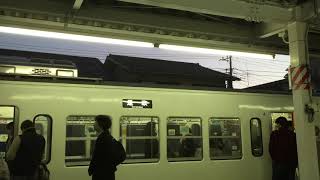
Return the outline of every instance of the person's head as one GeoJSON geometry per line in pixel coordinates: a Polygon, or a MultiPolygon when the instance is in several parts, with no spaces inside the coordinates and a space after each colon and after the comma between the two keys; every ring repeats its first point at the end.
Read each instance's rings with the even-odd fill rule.
{"type": "Polygon", "coordinates": [[[102,131],[106,131],[110,129],[112,124],[111,117],[109,116],[103,115],[99,115],[95,117],[95,123],[94,127],[96,131],[100,132],[102,131]]]}
{"type": "Polygon", "coordinates": [[[276,119],[275,123],[281,128],[288,128],[289,126],[287,119],[284,117],[280,117],[276,119]]]}
{"type": "Polygon", "coordinates": [[[14,124],[15,123],[11,122],[7,124],[6,127],[7,130],[9,135],[10,137],[10,135],[13,136],[14,132],[14,124]]]}
{"type": "Polygon", "coordinates": [[[34,123],[30,120],[27,120],[23,121],[20,127],[22,132],[24,132],[30,129],[34,129],[35,128],[34,123]]]}

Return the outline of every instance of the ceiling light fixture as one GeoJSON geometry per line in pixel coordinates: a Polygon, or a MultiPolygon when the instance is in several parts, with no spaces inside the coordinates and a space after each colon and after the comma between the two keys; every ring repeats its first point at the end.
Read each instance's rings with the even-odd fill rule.
{"type": "Polygon", "coordinates": [[[67,40],[78,41],[96,43],[108,44],[121,45],[139,47],[154,47],[153,43],[143,42],[137,41],[125,40],[109,38],[98,37],[92,36],[80,35],[63,33],[55,32],[44,31],[27,29],[20,28],[8,27],[0,26],[0,32],[3,33],[15,34],[29,36],[40,37],[58,39],[67,40]]]}

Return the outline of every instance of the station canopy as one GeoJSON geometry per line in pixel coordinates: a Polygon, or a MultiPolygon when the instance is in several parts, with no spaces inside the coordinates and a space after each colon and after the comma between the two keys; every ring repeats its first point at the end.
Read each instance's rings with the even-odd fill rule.
{"type": "Polygon", "coordinates": [[[156,46],[164,44],[220,49],[268,54],[288,54],[287,36],[285,32],[288,24],[296,20],[296,14],[301,14],[301,20],[310,22],[309,41],[309,50],[311,55],[317,56],[320,52],[320,35],[319,0],[204,0],[156,0],[38,0],[30,0],[26,1],[14,0],[0,0],[0,21],[1,27],[14,27],[94,36],[130,40],[152,43],[156,46]]]}

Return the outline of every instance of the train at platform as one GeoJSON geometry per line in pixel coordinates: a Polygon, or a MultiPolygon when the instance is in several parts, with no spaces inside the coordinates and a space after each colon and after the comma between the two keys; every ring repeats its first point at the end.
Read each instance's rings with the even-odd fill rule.
{"type": "MultiPolygon", "coordinates": [[[[101,80],[66,76],[75,72],[68,69],[57,68],[49,70],[59,72],[65,76],[49,76],[47,70],[36,67],[33,72],[41,73],[34,75],[7,73],[2,73],[0,77],[0,143],[5,143],[7,135],[4,129],[6,124],[13,121],[15,125],[15,135],[19,134],[19,126],[23,120],[29,119],[35,122],[37,132],[43,135],[46,140],[46,146],[44,160],[50,171],[52,180],[70,179],[85,180],[90,180],[87,171],[97,134],[93,127],[95,115],[109,115],[112,119],[111,134],[122,143],[125,148],[127,156],[125,161],[117,168],[116,179],[120,180],[135,179],[140,180],[159,179],[174,180],[180,179],[187,180],[199,179],[204,180],[214,179],[233,180],[271,180],[272,164],[268,151],[269,136],[274,128],[274,122],[277,117],[284,116],[294,122],[292,96],[288,94],[275,93],[247,92],[232,90],[227,91],[213,88],[183,88],[163,85],[157,86],[105,82],[101,80]],[[192,143],[190,147],[182,145],[185,140],[192,143]]],[[[5,71],[10,71],[10,67],[2,67],[5,71]]],[[[320,98],[314,98],[317,103],[320,98]]]]}

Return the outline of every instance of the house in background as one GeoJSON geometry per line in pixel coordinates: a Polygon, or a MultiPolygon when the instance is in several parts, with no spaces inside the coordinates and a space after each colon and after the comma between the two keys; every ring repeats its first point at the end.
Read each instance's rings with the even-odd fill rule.
{"type": "Polygon", "coordinates": [[[226,81],[230,78],[234,81],[241,80],[236,77],[231,77],[229,75],[216,71],[210,69],[194,63],[190,63],[170,61],[133,57],[124,56],[116,55],[109,55],[106,59],[104,66],[107,74],[108,80],[113,81],[125,82],[144,83],[168,84],[173,85],[198,86],[217,87],[226,88],[226,81]]]}
{"type": "Polygon", "coordinates": [[[280,80],[272,82],[259,85],[255,86],[253,86],[245,89],[252,90],[256,90],[271,91],[288,92],[292,91],[289,88],[289,83],[288,79],[283,79],[281,80],[280,80]]]}
{"type": "Polygon", "coordinates": [[[68,55],[35,52],[4,49],[0,49],[0,56],[3,58],[10,57],[10,59],[15,58],[29,62],[39,62],[51,60],[64,61],[72,62],[78,71],[78,77],[87,78],[100,78],[106,81],[137,83],[164,84],[172,85],[195,86],[213,87],[226,88],[226,81],[229,80],[236,81],[241,79],[235,77],[231,77],[226,74],[206,68],[198,64],[181,62],[170,61],[123,56],[117,55],[108,55],[104,64],[98,58],[72,56],[68,55]]]}

